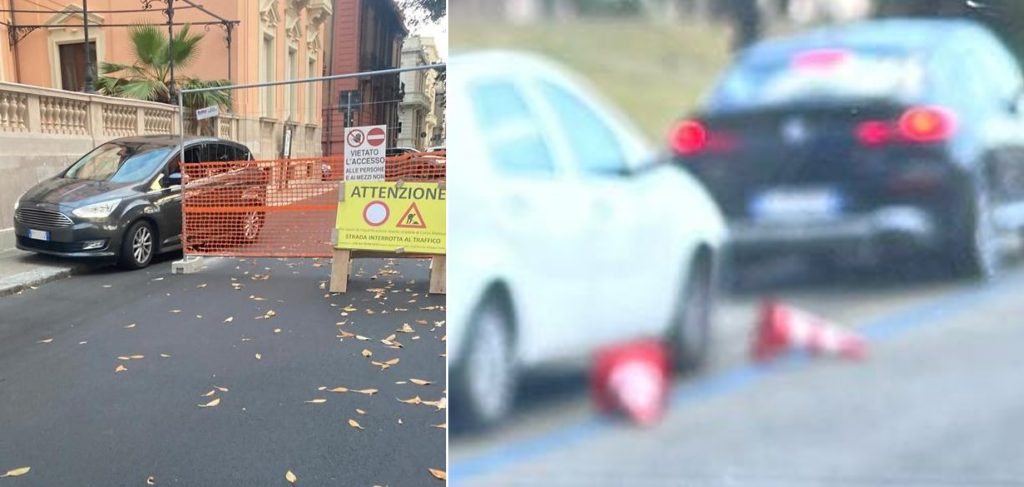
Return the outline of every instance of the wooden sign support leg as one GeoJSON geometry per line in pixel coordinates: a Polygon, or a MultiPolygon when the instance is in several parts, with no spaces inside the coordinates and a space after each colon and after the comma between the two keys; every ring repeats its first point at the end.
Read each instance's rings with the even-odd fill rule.
{"type": "Polygon", "coordinates": [[[446,294],[446,255],[431,256],[431,267],[429,293],[434,294],[446,294]]]}
{"type": "Polygon", "coordinates": [[[350,268],[351,252],[347,250],[334,249],[333,254],[330,279],[330,292],[335,293],[345,293],[347,290],[347,286],[350,268]]]}

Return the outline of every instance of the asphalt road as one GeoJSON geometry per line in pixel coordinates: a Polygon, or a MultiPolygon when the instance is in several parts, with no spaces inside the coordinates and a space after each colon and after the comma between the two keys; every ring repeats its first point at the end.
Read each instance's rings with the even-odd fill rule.
{"type": "Polygon", "coordinates": [[[427,296],[427,261],[357,260],[348,294],[328,295],[319,285],[329,277],[329,262],[309,259],[214,260],[202,273],[171,276],[168,258],[147,270],[128,272],[105,269],[63,280],[0,299],[0,473],[19,467],[32,467],[26,476],[0,479],[0,485],[51,486],[65,485],[112,486],[146,485],[147,477],[154,477],[155,485],[222,486],[288,485],[284,477],[290,469],[298,478],[298,485],[442,485],[427,469],[445,469],[446,409],[446,401],[433,405],[398,402],[416,396],[432,402],[445,397],[444,296],[427,296]],[[375,394],[321,391],[320,388],[378,389],[375,394]],[[394,334],[403,348],[389,348],[379,340],[394,334]],[[400,360],[386,370],[370,363],[400,360]],[[433,382],[427,386],[410,383],[411,377],[433,382]],[[216,407],[198,407],[220,399],[216,407]],[[352,334],[339,340],[339,330],[352,334]]]}
{"type": "Polygon", "coordinates": [[[1024,485],[1024,465],[1018,460],[1024,451],[1023,322],[1024,271],[1017,268],[988,284],[947,281],[924,270],[907,277],[878,275],[847,278],[805,276],[757,285],[754,292],[727,298],[720,314],[715,361],[699,376],[682,379],[675,385],[671,408],[661,423],[646,430],[595,415],[587,402],[584,377],[578,370],[546,371],[534,375],[523,389],[523,405],[508,426],[487,433],[453,431],[450,454],[452,486],[574,485],[785,486],[944,485],[969,486],[1024,485]],[[768,367],[752,365],[745,359],[758,303],[765,292],[857,329],[870,341],[868,358],[860,363],[793,354],[768,367]]]}

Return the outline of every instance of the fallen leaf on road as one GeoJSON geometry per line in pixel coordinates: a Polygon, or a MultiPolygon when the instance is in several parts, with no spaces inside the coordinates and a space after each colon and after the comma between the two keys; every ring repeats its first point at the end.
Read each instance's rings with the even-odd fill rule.
{"type": "Polygon", "coordinates": [[[128,357],[133,360],[139,360],[144,359],[144,355],[132,355],[128,357]]]}
{"type": "Polygon", "coordinates": [[[414,333],[415,331],[408,323],[404,323],[402,327],[398,331],[405,333],[414,333]]]}
{"type": "Polygon", "coordinates": [[[126,361],[131,360],[131,357],[127,356],[118,356],[117,359],[120,360],[126,361]]]}
{"type": "Polygon", "coordinates": [[[283,331],[279,328],[275,328],[273,331],[273,333],[278,334],[282,332],[283,331]]]}
{"type": "Polygon", "coordinates": [[[328,389],[328,392],[341,393],[348,392],[349,390],[348,388],[341,386],[330,389],[328,389]]]}
{"type": "Polygon", "coordinates": [[[18,477],[27,474],[31,469],[31,467],[22,467],[14,469],[8,471],[4,474],[0,476],[0,478],[9,477],[18,477]]]}
{"type": "Polygon", "coordinates": [[[255,356],[255,357],[257,360],[261,360],[262,356],[260,353],[256,353],[255,356]]]}
{"type": "Polygon", "coordinates": [[[363,349],[361,353],[363,357],[370,357],[372,356],[372,352],[371,351],[367,349],[363,349]]]}
{"type": "Polygon", "coordinates": [[[203,317],[203,315],[201,315],[197,314],[196,317],[198,319],[202,319],[203,317]]]}
{"type": "Polygon", "coordinates": [[[203,288],[207,287],[207,285],[206,283],[202,283],[196,286],[198,288],[203,288]]]}
{"type": "Polygon", "coordinates": [[[348,312],[354,312],[358,309],[350,305],[343,308],[343,311],[348,312]]]}
{"type": "Polygon", "coordinates": [[[445,480],[447,479],[446,472],[442,470],[435,469],[429,468],[431,469],[428,469],[431,474],[431,475],[440,480],[445,480]]]}
{"type": "Polygon", "coordinates": [[[391,344],[389,343],[396,339],[396,334],[392,334],[380,341],[385,344],[391,344]]]}
{"type": "Polygon", "coordinates": [[[105,284],[101,287],[106,288],[110,288],[113,286],[109,284],[105,284]]]}
{"type": "Polygon", "coordinates": [[[420,319],[422,320],[417,320],[415,321],[417,324],[426,325],[429,323],[425,320],[420,319]]]}
{"type": "Polygon", "coordinates": [[[201,397],[210,397],[216,394],[216,389],[211,389],[210,391],[202,395],[201,397]]]}
{"type": "Polygon", "coordinates": [[[350,427],[362,430],[364,429],[358,422],[353,419],[348,419],[348,423],[350,427]]]}
{"type": "Polygon", "coordinates": [[[214,407],[218,406],[220,402],[220,398],[216,398],[211,401],[205,404],[201,404],[197,406],[199,407],[204,408],[214,407]]]}
{"type": "Polygon", "coordinates": [[[403,385],[407,383],[407,381],[395,381],[395,384],[398,385],[403,385]]]}
{"type": "Polygon", "coordinates": [[[165,278],[161,277],[156,278],[152,279],[154,281],[161,281],[165,278]]]}
{"type": "Polygon", "coordinates": [[[136,327],[136,323],[134,323],[124,326],[124,328],[129,329],[135,328],[136,327]]]}
{"type": "Polygon", "coordinates": [[[297,480],[297,476],[290,470],[288,470],[285,475],[285,479],[290,483],[294,484],[297,480]]]}
{"type": "Polygon", "coordinates": [[[233,316],[228,316],[224,321],[224,323],[229,323],[233,321],[233,316]]]}
{"type": "Polygon", "coordinates": [[[443,424],[432,425],[432,427],[443,429],[447,429],[447,424],[445,423],[441,423],[443,424]]]}
{"type": "Polygon", "coordinates": [[[252,341],[254,339],[250,338],[243,337],[242,339],[241,337],[241,341],[244,342],[252,341]]]}
{"type": "Polygon", "coordinates": [[[424,385],[429,385],[433,383],[430,381],[425,380],[421,379],[412,378],[408,380],[414,384],[423,386],[424,385]]]}
{"type": "Polygon", "coordinates": [[[390,366],[397,365],[400,361],[400,359],[398,358],[394,358],[383,362],[386,364],[390,366]]]}
{"type": "Polygon", "coordinates": [[[304,401],[305,403],[314,404],[322,404],[328,401],[324,398],[315,398],[315,399],[304,401]]]}
{"type": "Polygon", "coordinates": [[[436,401],[422,401],[422,404],[436,407],[438,411],[439,410],[446,409],[447,402],[446,398],[442,397],[442,398],[436,401]]]}
{"type": "Polygon", "coordinates": [[[400,417],[397,421],[399,425],[404,424],[401,418],[400,417]]]}
{"type": "Polygon", "coordinates": [[[179,313],[182,311],[179,309],[173,309],[169,312],[174,313],[179,313]]]}
{"type": "Polygon", "coordinates": [[[115,369],[115,373],[119,373],[127,370],[127,369],[123,364],[119,364],[115,369]]]}
{"type": "Polygon", "coordinates": [[[154,485],[156,484],[155,479],[153,476],[150,476],[146,478],[146,485],[154,485]]]}
{"type": "Polygon", "coordinates": [[[408,399],[402,400],[404,399],[398,399],[398,401],[403,403],[410,404],[418,405],[423,403],[422,399],[418,396],[408,399]]]}
{"type": "Polygon", "coordinates": [[[160,357],[165,358],[170,358],[171,356],[170,354],[162,353],[160,353],[160,357]]]}
{"type": "Polygon", "coordinates": [[[370,340],[369,338],[361,335],[355,335],[355,338],[358,340],[365,341],[370,340]]]}
{"type": "Polygon", "coordinates": [[[379,391],[376,389],[374,389],[370,388],[372,389],[367,389],[355,390],[354,392],[360,393],[366,395],[371,395],[371,396],[377,393],[379,391]]]}
{"type": "Polygon", "coordinates": [[[361,415],[365,415],[365,411],[361,409],[358,408],[354,410],[361,415]]]}
{"type": "Polygon", "coordinates": [[[220,386],[214,386],[216,389],[222,392],[227,392],[230,390],[226,387],[220,386]]]}
{"type": "Polygon", "coordinates": [[[355,335],[356,334],[341,330],[339,333],[338,338],[343,338],[354,337],[355,335]]]}
{"type": "Polygon", "coordinates": [[[81,341],[77,344],[82,345],[89,343],[86,341],[81,341]]]}
{"type": "Polygon", "coordinates": [[[42,339],[36,342],[42,344],[46,344],[50,343],[55,339],[51,338],[45,338],[47,339],[42,339]]]}

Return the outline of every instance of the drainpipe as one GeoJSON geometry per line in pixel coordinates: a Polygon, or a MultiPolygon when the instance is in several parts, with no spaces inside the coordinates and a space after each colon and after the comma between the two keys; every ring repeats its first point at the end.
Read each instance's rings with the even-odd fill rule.
{"type": "MultiPolygon", "coordinates": [[[[21,83],[20,70],[19,51],[16,43],[12,43],[15,73],[15,81],[20,84],[21,83]]],[[[9,6],[11,17],[11,24],[10,29],[12,34],[16,31],[17,23],[15,19],[16,14],[14,11],[15,9],[14,0],[9,0],[9,6]]],[[[16,36],[11,35],[10,39],[12,42],[16,36]]]]}

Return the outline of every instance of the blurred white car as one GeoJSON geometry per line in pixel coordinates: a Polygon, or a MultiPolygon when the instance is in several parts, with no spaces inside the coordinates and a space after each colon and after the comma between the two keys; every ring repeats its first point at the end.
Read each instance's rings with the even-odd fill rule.
{"type": "Polygon", "coordinates": [[[453,57],[448,93],[452,139],[447,144],[459,168],[447,175],[451,199],[448,235],[448,336],[453,396],[469,423],[491,424],[510,412],[520,370],[550,361],[584,357],[604,345],[647,336],[668,339],[678,364],[686,369],[698,366],[707,352],[716,260],[726,232],[720,212],[701,186],[681,168],[668,164],[625,119],[607,105],[581,81],[538,57],[504,52],[486,52],[453,57]]]}

